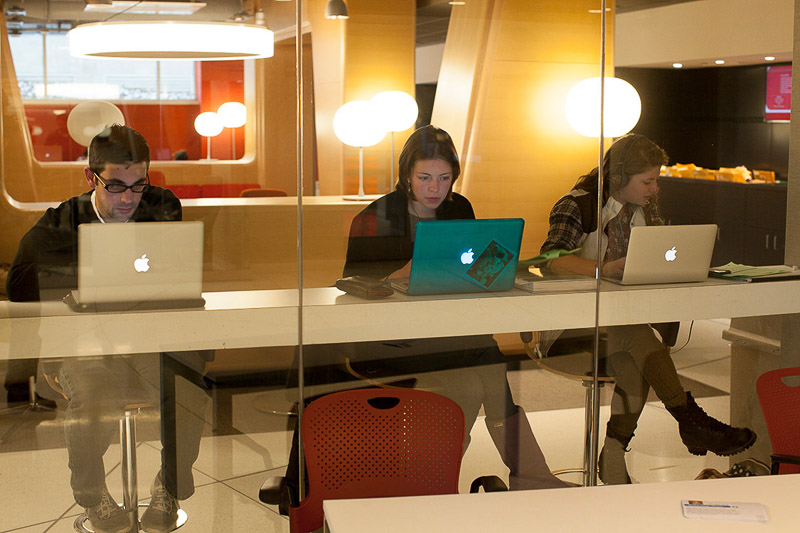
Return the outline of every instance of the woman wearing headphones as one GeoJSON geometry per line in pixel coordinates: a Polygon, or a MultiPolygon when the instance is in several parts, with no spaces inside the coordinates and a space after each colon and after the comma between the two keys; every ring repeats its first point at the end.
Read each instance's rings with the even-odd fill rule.
{"type": "MultiPolygon", "coordinates": [[[[617,140],[607,151],[603,161],[603,205],[600,218],[602,231],[597,230],[598,167],[581,177],[572,190],[557,202],[550,213],[548,236],[541,249],[542,253],[554,249],[573,250],[580,247],[580,252],[552,260],[548,267],[556,272],[581,274],[594,277],[597,264],[596,257],[599,238],[601,247],[600,276],[608,278],[622,278],[631,226],[663,224],[657,204],[658,179],[661,165],[668,163],[664,150],[642,135],[630,134],[617,140]]],[[[678,422],[681,439],[691,453],[704,456],[709,451],[724,456],[734,455],[750,447],[756,440],[756,434],[749,429],[732,427],[708,416],[697,404],[691,394],[683,389],[667,345],[658,338],[649,324],[607,327],[607,365],[616,382],[604,444],[599,460],[599,478],[606,484],[631,483],[624,457],[651,387],[670,413],[678,422]]]]}

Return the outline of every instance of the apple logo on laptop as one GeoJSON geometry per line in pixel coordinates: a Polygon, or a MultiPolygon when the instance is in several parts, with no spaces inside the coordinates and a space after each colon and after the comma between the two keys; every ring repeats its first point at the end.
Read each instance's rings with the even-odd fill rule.
{"type": "Polygon", "coordinates": [[[673,247],[665,252],[665,260],[669,262],[675,261],[677,253],[676,249],[677,248],[673,246],[673,247]]]}
{"type": "Polygon", "coordinates": [[[144,253],[141,257],[134,260],[134,268],[136,272],[147,272],[150,268],[149,262],[150,260],[144,253]]]}
{"type": "Polygon", "coordinates": [[[473,262],[473,256],[474,254],[471,248],[469,250],[461,254],[460,261],[461,259],[462,264],[466,265],[474,263],[473,262]]]}

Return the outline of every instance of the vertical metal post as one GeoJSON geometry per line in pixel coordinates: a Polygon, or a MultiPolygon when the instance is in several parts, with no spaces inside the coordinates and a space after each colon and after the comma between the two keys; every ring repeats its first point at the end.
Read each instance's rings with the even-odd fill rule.
{"type": "Polygon", "coordinates": [[[136,411],[126,410],[124,415],[120,420],[120,433],[122,453],[122,459],[121,470],[123,489],[123,507],[129,514],[132,518],[134,524],[138,524],[138,499],[137,476],[136,453],[136,411]]]}
{"type": "Polygon", "coordinates": [[[598,288],[596,292],[595,313],[595,327],[592,376],[592,403],[590,411],[591,419],[589,442],[590,446],[589,450],[588,481],[587,486],[595,486],[597,482],[597,469],[599,418],[599,382],[598,378],[599,368],[600,344],[599,322],[600,296],[599,282],[602,272],[602,241],[600,237],[603,230],[602,212],[603,208],[603,187],[604,177],[603,167],[604,145],[604,88],[606,49],[606,0],[601,0],[601,40],[600,63],[600,127],[598,157],[598,168],[597,229],[598,233],[596,255],[596,277],[598,281],[598,288]]]}
{"type": "Polygon", "coordinates": [[[297,243],[298,285],[298,336],[297,340],[298,352],[298,418],[299,488],[299,497],[301,501],[305,498],[305,464],[303,450],[302,418],[304,410],[304,386],[303,317],[303,307],[304,303],[303,294],[304,285],[303,254],[303,152],[304,141],[303,120],[303,52],[302,19],[302,0],[296,0],[296,58],[297,112],[296,120],[297,162],[297,243]]]}

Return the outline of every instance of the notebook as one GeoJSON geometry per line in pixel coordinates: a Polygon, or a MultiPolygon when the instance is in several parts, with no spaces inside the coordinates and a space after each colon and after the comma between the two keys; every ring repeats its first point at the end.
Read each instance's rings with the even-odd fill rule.
{"type": "Polygon", "coordinates": [[[714,223],[702,225],[683,225],[637,226],[632,228],[623,276],[621,280],[610,280],[625,285],[670,283],[685,282],[697,282],[707,279],[717,233],[717,227],[714,223]]]}
{"type": "Polygon", "coordinates": [[[202,307],[205,303],[202,297],[203,245],[203,223],[199,221],[185,222],[148,222],[101,224],[83,224],[78,227],[78,288],[65,297],[65,301],[74,309],[81,311],[115,311],[193,307],[202,307]]]}
{"type": "Polygon", "coordinates": [[[521,243],[524,221],[517,219],[504,219],[422,221],[417,224],[410,277],[406,280],[391,280],[391,287],[411,295],[500,291],[506,291],[513,288],[521,243]]]}

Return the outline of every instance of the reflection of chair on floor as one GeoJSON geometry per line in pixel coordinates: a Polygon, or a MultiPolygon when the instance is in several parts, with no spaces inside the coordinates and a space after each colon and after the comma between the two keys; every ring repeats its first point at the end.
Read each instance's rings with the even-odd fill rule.
{"type": "MultiPolygon", "coordinates": [[[[590,462],[591,440],[592,410],[594,399],[592,384],[593,357],[591,346],[588,352],[582,350],[577,352],[563,353],[553,356],[543,353],[538,338],[534,341],[534,334],[530,332],[524,332],[520,334],[524,344],[526,353],[536,362],[540,368],[557,375],[581,382],[585,389],[585,406],[584,449],[583,466],[579,468],[571,468],[554,471],[555,476],[570,473],[583,473],[583,486],[588,486],[591,469],[590,462]]],[[[598,378],[598,384],[600,388],[607,384],[613,384],[614,378],[606,374],[603,365],[600,366],[598,378]]],[[[549,346],[545,348],[551,352],[558,350],[549,346]]]]}
{"type": "MultiPolygon", "coordinates": [[[[309,492],[301,502],[293,502],[289,510],[291,533],[306,533],[323,526],[322,501],[330,499],[446,494],[457,493],[464,436],[464,419],[460,407],[452,400],[431,392],[416,390],[359,389],[328,394],[310,403],[303,416],[303,450],[306,458],[309,492]]],[[[482,483],[485,489],[502,487],[502,481],[492,475],[472,483],[476,493],[482,483]]],[[[269,503],[272,495],[263,493],[269,487],[262,487],[259,498],[269,503]]]]}
{"type": "Polygon", "coordinates": [[[55,411],[55,407],[51,407],[40,402],[36,392],[35,377],[30,375],[28,381],[29,401],[27,405],[11,407],[0,410],[0,416],[5,416],[15,413],[20,413],[20,419],[15,422],[0,438],[0,444],[4,444],[26,421],[26,415],[38,412],[46,412],[55,411]]]}
{"type": "MultiPolygon", "coordinates": [[[[139,524],[139,516],[138,507],[148,505],[139,503],[138,498],[136,439],[136,415],[141,409],[152,407],[147,403],[132,403],[124,406],[124,413],[120,419],[120,435],[121,463],[120,467],[123,491],[123,499],[120,506],[127,514],[131,524],[137,524],[136,528],[130,531],[140,531],[139,524]]],[[[76,518],[74,525],[76,531],[86,533],[94,533],[90,527],[87,514],[83,513],[76,518]]],[[[49,386],[62,397],[68,400],[55,374],[46,373],[45,378],[49,386]]],[[[187,520],[187,515],[184,510],[179,509],[176,529],[182,526],[187,520]]]]}
{"type": "Polygon", "coordinates": [[[757,381],[757,392],[766,423],[773,450],[771,470],[772,474],[800,473],[800,367],[772,370],[761,375],[757,381]],[[793,386],[786,383],[786,378],[798,380],[793,386]]]}

